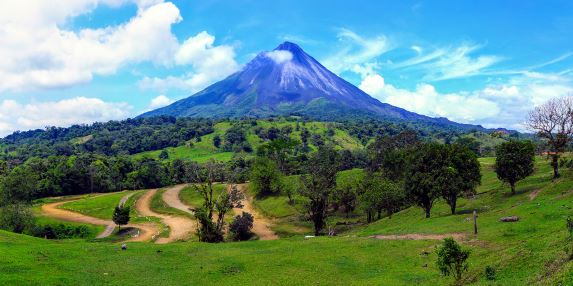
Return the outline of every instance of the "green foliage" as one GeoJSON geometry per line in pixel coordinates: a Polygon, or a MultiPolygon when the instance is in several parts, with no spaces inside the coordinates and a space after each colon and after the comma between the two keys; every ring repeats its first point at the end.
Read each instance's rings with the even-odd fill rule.
{"type": "Polygon", "coordinates": [[[164,149],[163,149],[160,154],[159,157],[159,159],[163,160],[167,160],[169,157],[169,156],[168,152],[164,149]]]}
{"type": "Polygon", "coordinates": [[[307,167],[307,174],[300,176],[301,183],[299,191],[299,195],[306,197],[309,201],[306,205],[306,209],[314,226],[314,231],[315,235],[319,235],[325,225],[325,220],[327,216],[329,199],[336,186],[336,173],[338,168],[337,163],[339,161],[337,152],[331,148],[325,147],[320,149],[309,159],[307,167]]]}
{"type": "Polygon", "coordinates": [[[404,190],[397,184],[384,177],[379,174],[368,174],[365,178],[362,186],[363,191],[360,197],[361,204],[367,216],[367,222],[372,222],[374,218],[374,213],[378,213],[378,219],[380,219],[382,211],[386,211],[388,217],[391,217],[393,213],[401,209],[406,203],[406,198],[404,190]]]}
{"type": "Polygon", "coordinates": [[[257,196],[262,197],[274,194],[277,194],[281,192],[282,188],[283,175],[279,170],[275,162],[267,158],[262,157],[258,157],[254,162],[251,168],[250,178],[251,186],[250,184],[252,190],[257,196]]]}
{"type": "Polygon", "coordinates": [[[512,193],[515,194],[515,184],[519,181],[531,175],[534,171],[535,147],[531,141],[511,141],[502,144],[497,147],[496,152],[495,172],[496,172],[498,179],[510,184],[512,193]]]}
{"type": "Polygon", "coordinates": [[[121,229],[121,225],[125,225],[129,223],[130,217],[130,207],[128,206],[119,206],[119,205],[115,207],[112,219],[115,224],[119,226],[121,229]]]}
{"type": "Polygon", "coordinates": [[[251,230],[253,226],[254,218],[251,214],[243,211],[241,215],[237,215],[229,226],[229,230],[234,241],[242,241],[249,240],[253,235],[251,230]]]}
{"type": "Polygon", "coordinates": [[[448,276],[452,275],[454,277],[456,285],[460,285],[462,280],[462,274],[468,270],[468,265],[467,260],[470,254],[470,250],[463,249],[453,238],[446,238],[441,246],[437,250],[437,265],[439,269],[443,275],[448,276]]]}
{"type": "Polygon", "coordinates": [[[480,165],[477,159],[477,155],[465,146],[455,144],[453,145],[444,145],[447,153],[446,161],[443,163],[440,175],[436,180],[437,187],[441,190],[441,197],[447,202],[450,207],[452,214],[455,214],[458,197],[467,196],[475,194],[475,190],[481,181],[480,165]]]}
{"type": "Polygon", "coordinates": [[[60,239],[83,238],[89,238],[91,235],[91,231],[87,226],[83,225],[75,226],[60,223],[56,224],[38,225],[32,229],[31,235],[42,238],[51,239],[60,239]]]}
{"type": "Polygon", "coordinates": [[[495,281],[496,279],[496,269],[494,267],[487,265],[484,271],[484,272],[486,279],[490,281],[495,281]]]}
{"type": "Polygon", "coordinates": [[[13,203],[0,207],[0,229],[1,229],[17,233],[29,232],[33,228],[34,224],[34,217],[31,212],[28,206],[24,204],[20,203],[13,203]]]}

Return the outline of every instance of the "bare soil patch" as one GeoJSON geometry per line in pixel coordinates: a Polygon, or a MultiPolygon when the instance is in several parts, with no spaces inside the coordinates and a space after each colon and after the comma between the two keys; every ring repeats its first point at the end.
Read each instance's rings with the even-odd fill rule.
{"type": "Polygon", "coordinates": [[[245,198],[242,202],[244,208],[235,208],[233,209],[236,215],[240,215],[244,211],[252,214],[254,218],[253,227],[252,231],[258,236],[260,240],[274,240],[279,239],[279,236],[274,233],[271,229],[272,224],[270,220],[261,215],[252,205],[252,198],[247,195],[245,191],[246,187],[246,184],[238,184],[237,186],[238,190],[245,194],[245,198]]]}

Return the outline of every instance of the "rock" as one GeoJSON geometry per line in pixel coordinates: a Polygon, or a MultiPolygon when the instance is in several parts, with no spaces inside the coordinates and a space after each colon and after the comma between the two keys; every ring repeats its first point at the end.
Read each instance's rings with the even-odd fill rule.
{"type": "Polygon", "coordinates": [[[123,243],[125,244],[122,244],[121,249],[123,250],[127,250],[127,244],[123,243]]]}
{"type": "Polygon", "coordinates": [[[507,217],[504,217],[499,220],[502,222],[515,222],[519,221],[519,217],[517,216],[511,216],[507,217]]]}

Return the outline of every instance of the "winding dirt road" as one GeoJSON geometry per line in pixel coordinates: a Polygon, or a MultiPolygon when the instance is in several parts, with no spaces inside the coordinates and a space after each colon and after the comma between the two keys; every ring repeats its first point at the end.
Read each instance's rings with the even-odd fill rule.
{"type": "MultiPolygon", "coordinates": [[[[81,223],[105,226],[105,230],[95,238],[104,238],[110,236],[113,232],[116,226],[111,220],[105,220],[85,215],[75,212],[59,208],[61,205],[74,200],[68,200],[66,201],[58,202],[46,204],[41,207],[42,213],[45,216],[60,220],[81,223]]],[[[152,224],[129,224],[125,226],[139,229],[139,234],[135,237],[130,238],[128,241],[150,241],[158,231],[157,227],[152,224]]]]}
{"type": "MultiPolygon", "coordinates": [[[[235,208],[233,209],[236,215],[240,215],[244,211],[249,213],[253,215],[254,219],[252,231],[258,236],[260,240],[274,240],[279,239],[279,236],[274,233],[271,229],[272,222],[266,218],[259,213],[253,206],[251,202],[252,198],[247,195],[245,191],[247,184],[236,184],[238,190],[244,194],[246,199],[242,200],[243,208],[235,208]]],[[[229,190],[230,190],[230,185],[228,186],[229,190]]]]}
{"type": "Polygon", "coordinates": [[[157,189],[148,191],[140,197],[136,204],[136,211],[142,216],[151,216],[160,218],[164,224],[168,226],[170,230],[169,237],[165,238],[157,238],[156,243],[162,244],[174,242],[188,239],[196,228],[196,225],[194,221],[186,217],[161,214],[155,212],[151,210],[150,205],[153,196],[157,193],[157,189]]]}
{"type": "Polygon", "coordinates": [[[190,214],[194,214],[193,213],[190,209],[191,207],[185,204],[181,201],[179,196],[181,191],[188,184],[180,184],[182,185],[177,185],[169,188],[163,193],[162,198],[165,203],[171,207],[172,207],[190,214]]]}

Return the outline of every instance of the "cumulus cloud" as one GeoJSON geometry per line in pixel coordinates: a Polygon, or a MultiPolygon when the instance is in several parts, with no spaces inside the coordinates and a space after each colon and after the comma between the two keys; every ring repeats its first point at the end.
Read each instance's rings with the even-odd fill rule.
{"type": "Polygon", "coordinates": [[[0,3],[0,72],[0,90],[19,90],[33,88],[52,88],[72,85],[90,81],[94,75],[106,75],[115,73],[118,69],[128,64],[150,61],[162,65],[168,65],[172,60],[172,56],[178,48],[177,38],[171,33],[171,25],[181,20],[178,8],[171,3],[149,0],[130,1],[114,0],[88,0],[66,1],[60,0],[52,1],[29,0],[16,2],[4,1],[0,3]],[[68,30],[61,28],[72,18],[89,12],[99,5],[108,5],[117,6],[128,2],[135,2],[139,8],[137,14],[127,22],[119,25],[95,29],[86,28],[76,31],[68,30]]]}
{"type": "Polygon", "coordinates": [[[290,51],[282,50],[277,50],[275,51],[265,52],[265,56],[271,59],[277,63],[278,64],[280,64],[292,60],[293,56],[291,52],[290,51]]]}
{"type": "Polygon", "coordinates": [[[150,111],[151,110],[166,106],[172,103],[174,101],[164,95],[159,95],[151,100],[149,107],[150,111]]]}
{"type": "Polygon", "coordinates": [[[17,130],[25,130],[41,128],[48,126],[69,126],[75,124],[86,123],[92,123],[95,121],[105,121],[119,119],[124,119],[130,115],[132,107],[128,103],[114,102],[106,102],[98,98],[77,97],[58,101],[36,103],[22,104],[14,100],[4,100],[0,102],[0,136],[4,136],[17,130]]]}
{"type": "Polygon", "coordinates": [[[139,82],[139,86],[144,89],[153,89],[162,92],[166,92],[170,89],[175,89],[186,90],[192,92],[198,91],[238,70],[239,66],[235,59],[235,53],[233,47],[228,45],[224,45],[214,46],[215,37],[204,31],[194,36],[189,38],[183,43],[179,47],[175,55],[175,64],[182,66],[192,66],[192,71],[185,74],[176,76],[158,77],[145,77],[139,82]]]}
{"type": "Polygon", "coordinates": [[[451,93],[440,93],[433,85],[425,83],[418,84],[414,90],[403,89],[387,83],[380,74],[371,74],[363,78],[359,87],[366,92],[379,100],[417,113],[435,117],[445,117],[451,120],[464,123],[481,124],[487,127],[506,127],[524,131],[523,123],[525,114],[532,108],[554,97],[566,95],[573,92],[573,87],[564,83],[555,82],[533,83],[518,85],[492,85],[476,91],[463,91],[451,93]]]}

